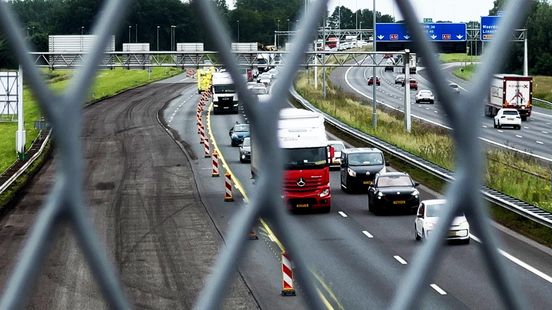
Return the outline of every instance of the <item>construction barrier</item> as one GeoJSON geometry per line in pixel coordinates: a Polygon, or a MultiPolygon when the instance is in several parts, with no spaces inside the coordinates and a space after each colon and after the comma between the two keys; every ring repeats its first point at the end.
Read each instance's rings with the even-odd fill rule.
{"type": "Polygon", "coordinates": [[[232,186],[231,176],[230,173],[226,172],[225,175],[225,192],[224,201],[229,202],[233,201],[232,186]]]}
{"type": "Polygon", "coordinates": [[[219,177],[219,165],[218,154],[217,150],[214,150],[212,156],[212,177],[219,177]]]}
{"type": "Polygon", "coordinates": [[[199,124],[200,138],[200,144],[204,144],[204,142],[206,139],[205,135],[205,131],[204,127],[202,123],[199,124]]]}
{"type": "Polygon", "coordinates": [[[205,137],[204,140],[204,157],[207,158],[211,156],[210,152],[210,148],[209,141],[207,137],[205,137]]]}
{"type": "Polygon", "coordinates": [[[294,296],[296,295],[295,290],[293,284],[293,273],[291,264],[291,260],[290,260],[288,255],[286,252],[282,252],[281,254],[282,270],[282,288],[281,295],[284,296],[294,296]]]}

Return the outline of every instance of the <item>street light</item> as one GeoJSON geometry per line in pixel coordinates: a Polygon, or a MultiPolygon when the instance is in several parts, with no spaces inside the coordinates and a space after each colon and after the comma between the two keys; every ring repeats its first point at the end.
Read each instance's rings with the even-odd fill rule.
{"type": "Polygon", "coordinates": [[[175,39],[175,30],[176,26],[175,25],[171,25],[171,51],[173,51],[175,39]]]}
{"type": "Polygon", "coordinates": [[[240,40],[240,22],[238,18],[237,23],[237,41],[239,44],[240,40]]]}
{"type": "Polygon", "coordinates": [[[130,24],[128,27],[128,41],[130,44],[131,40],[131,31],[132,27],[130,24]]]}
{"type": "MultiPolygon", "coordinates": [[[[288,17],[287,22],[287,31],[289,32],[290,31],[289,24],[290,19],[288,17]]],[[[289,36],[289,33],[288,34],[289,36]]]]}
{"type": "MultiPolygon", "coordinates": [[[[279,30],[280,24],[280,19],[277,19],[277,30],[279,33],[280,28],[279,30]]],[[[276,48],[278,48],[278,39],[279,35],[276,35],[275,44],[276,48]]]]}
{"type": "Polygon", "coordinates": [[[362,39],[362,21],[358,22],[360,23],[360,39],[362,42],[363,37],[362,39]]]}
{"type": "Polygon", "coordinates": [[[137,38],[138,40],[138,24],[135,24],[135,43],[139,42],[138,41],[137,38]]]}
{"type": "Polygon", "coordinates": [[[157,51],[159,51],[159,31],[160,27],[159,25],[155,28],[157,28],[157,33],[156,37],[157,45],[157,51]]]}
{"type": "MultiPolygon", "coordinates": [[[[377,120],[376,101],[376,83],[373,83],[373,87],[372,106],[372,124],[373,128],[377,128],[377,120]]],[[[376,49],[376,8],[375,4],[376,2],[377,1],[373,0],[373,41],[372,39],[373,45],[373,50],[375,53],[376,49]]],[[[374,63],[373,70],[373,74],[374,80],[376,77],[376,67],[374,63]]]]}
{"type": "Polygon", "coordinates": [[[81,37],[84,33],[84,26],[81,26],[81,37]]]}

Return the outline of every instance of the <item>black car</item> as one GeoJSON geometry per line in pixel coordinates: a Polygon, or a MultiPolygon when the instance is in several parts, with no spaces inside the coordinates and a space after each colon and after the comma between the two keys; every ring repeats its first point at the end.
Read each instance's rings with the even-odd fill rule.
{"type": "Polygon", "coordinates": [[[235,122],[237,123],[230,129],[229,134],[229,135],[231,139],[231,145],[233,146],[237,146],[243,143],[244,138],[250,136],[250,129],[249,124],[235,122]]]}
{"type": "Polygon", "coordinates": [[[415,213],[419,203],[419,192],[415,187],[419,185],[419,184],[413,181],[407,173],[398,172],[380,173],[376,178],[373,186],[368,189],[368,208],[370,212],[379,213],[384,210],[388,210],[405,211],[411,213],[415,213]]]}
{"type": "Polygon", "coordinates": [[[382,151],[376,148],[350,148],[342,151],[341,156],[340,174],[341,178],[341,187],[344,191],[349,192],[357,190],[361,190],[365,192],[368,187],[372,185],[376,174],[379,173],[385,172],[388,165],[385,161],[382,151]]]}

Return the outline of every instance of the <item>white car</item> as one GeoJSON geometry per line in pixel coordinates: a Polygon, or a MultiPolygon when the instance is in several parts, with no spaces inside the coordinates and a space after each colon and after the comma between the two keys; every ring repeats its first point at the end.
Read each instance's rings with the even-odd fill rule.
{"type": "Polygon", "coordinates": [[[494,128],[501,128],[504,126],[511,126],[516,129],[521,129],[521,118],[518,111],[515,109],[507,108],[503,108],[499,110],[497,114],[494,118],[494,128]]]}
{"type": "Polygon", "coordinates": [[[433,104],[434,102],[434,96],[431,90],[426,90],[422,89],[417,92],[415,96],[416,103],[429,102],[427,103],[433,104]]]}
{"type": "Polygon", "coordinates": [[[455,93],[459,93],[460,91],[459,85],[455,83],[451,83],[450,82],[449,87],[452,88],[455,93]]]}
{"type": "MultiPolygon", "coordinates": [[[[415,236],[416,240],[424,239],[430,237],[430,239],[435,228],[436,230],[440,214],[448,205],[446,199],[434,199],[430,200],[425,200],[421,201],[417,211],[417,215],[415,221],[415,236]]],[[[470,226],[465,216],[461,215],[454,218],[446,236],[446,240],[457,240],[462,241],[466,244],[470,242],[470,226]]]]}
{"type": "Polygon", "coordinates": [[[328,145],[334,148],[334,155],[331,159],[330,163],[330,167],[339,167],[341,164],[341,152],[346,148],[343,142],[338,140],[328,140],[328,145]]]}

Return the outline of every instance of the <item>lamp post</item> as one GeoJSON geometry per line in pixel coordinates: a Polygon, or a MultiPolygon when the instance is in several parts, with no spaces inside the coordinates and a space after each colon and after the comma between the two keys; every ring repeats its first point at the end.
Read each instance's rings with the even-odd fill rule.
{"type": "Polygon", "coordinates": [[[157,51],[159,51],[159,31],[160,27],[159,25],[155,28],[157,29],[156,36],[157,47],[157,51]]]}
{"type": "Polygon", "coordinates": [[[362,41],[363,40],[362,35],[362,21],[360,21],[360,40],[362,41]]]}
{"type": "Polygon", "coordinates": [[[176,26],[175,25],[171,25],[171,51],[172,51],[174,47],[175,35],[175,30],[176,26]]]}
{"type": "Polygon", "coordinates": [[[128,43],[132,42],[131,41],[131,31],[132,27],[130,24],[128,27],[128,43]]]}
{"type": "Polygon", "coordinates": [[[135,43],[139,42],[138,41],[138,24],[135,24],[135,43]]]}
{"type": "Polygon", "coordinates": [[[84,26],[81,26],[81,37],[84,33],[84,26]]]}
{"type": "MultiPolygon", "coordinates": [[[[376,83],[373,83],[372,114],[372,124],[373,128],[377,128],[377,121],[376,100],[376,83]]],[[[374,0],[373,1],[373,50],[375,53],[376,49],[376,9],[375,5],[376,1],[374,0]]],[[[374,63],[373,70],[373,75],[372,75],[375,82],[376,76],[376,67],[374,63]]],[[[408,81],[405,82],[408,83],[408,81]]]]}
{"type": "MultiPolygon", "coordinates": [[[[278,48],[278,35],[280,34],[275,34],[274,43],[275,47],[278,48]]],[[[277,19],[277,32],[279,32],[280,19],[277,19]]]]}
{"type": "Polygon", "coordinates": [[[237,41],[239,44],[240,40],[240,22],[238,18],[237,23],[237,41]]]}

